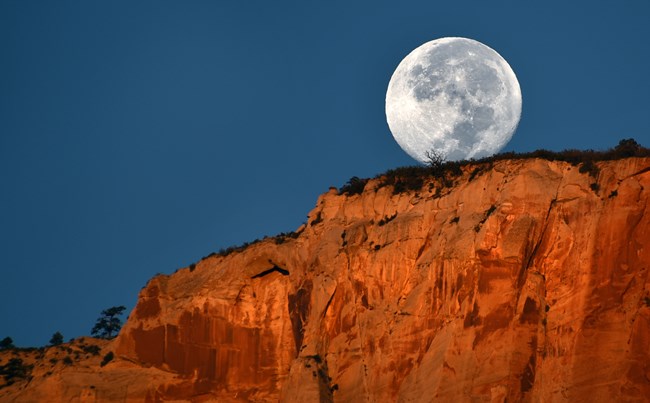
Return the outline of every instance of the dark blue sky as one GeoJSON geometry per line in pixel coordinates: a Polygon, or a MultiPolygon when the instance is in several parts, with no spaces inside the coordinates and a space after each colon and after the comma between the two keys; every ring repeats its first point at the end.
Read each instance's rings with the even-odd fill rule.
{"type": "Polygon", "coordinates": [[[392,139],[384,115],[384,96],[391,74],[402,58],[421,43],[444,36],[464,36],[483,42],[501,54],[516,72],[524,95],[521,125],[506,150],[528,151],[540,148],[608,148],[626,136],[650,146],[650,4],[646,1],[546,1],[535,7],[520,1],[328,1],[42,1],[0,0],[0,337],[11,336],[18,345],[44,345],[58,329],[68,338],[88,334],[101,309],[118,304],[133,307],[140,289],[156,272],[169,273],[225,246],[298,228],[320,194],[354,176],[372,176],[393,167],[415,164],[392,139]]]}

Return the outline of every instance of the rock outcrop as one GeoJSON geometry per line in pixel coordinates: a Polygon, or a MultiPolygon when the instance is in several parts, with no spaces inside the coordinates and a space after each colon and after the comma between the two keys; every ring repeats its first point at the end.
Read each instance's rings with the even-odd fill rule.
{"type": "MultiPolygon", "coordinates": [[[[138,303],[112,347],[117,359],[102,370],[153,373],[148,382],[125,376],[104,386],[97,380],[97,399],[103,389],[133,384],[131,394],[124,394],[125,401],[185,401],[257,402],[526,401],[647,401],[650,391],[650,158],[630,158],[598,163],[598,174],[581,173],[577,166],[539,159],[499,161],[486,169],[469,165],[451,188],[441,188],[434,178],[424,182],[421,190],[395,194],[392,186],[382,186],[382,178],[368,181],[362,194],[341,195],[334,189],[323,195],[296,236],[269,238],[226,256],[214,255],[173,274],[155,276],[142,291],[138,303]]],[[[30,386],[6,397],[29,400],[30,386]]]]}

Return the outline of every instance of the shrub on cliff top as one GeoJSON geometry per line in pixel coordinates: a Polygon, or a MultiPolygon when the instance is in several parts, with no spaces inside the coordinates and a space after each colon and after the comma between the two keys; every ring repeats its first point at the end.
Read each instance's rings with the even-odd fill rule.
{"type": "Polygon", "coordinates": [[[244,242],[243,244],[239,245],[232,246],[225,248],[220,249],[217,253],[217,255],[222,256],[227,256],[232,253],[235,252],[239,252],[254,244],[261,242],[260,238],[255,240],[251,242],[244,242]]]}
{"type": "Polygon", "coordinates": [[[542,149],[527,153],[519,153],[509,152],[503,153],[477,160],[474,162],[483,162],[498,161],[506,159],[529,159],[538,158],[553,161],[560,161],[567,162],[573,165],[577,165],[581,163],[615,160],[632,157],[650,157],[650,149],[643,147],[632,138],[620,140],[617,146],[604,151],[570,149],[557,152],[542,149]]]}
{"type": "Polygon", "coordinates": [[[0,340],[0,350],[9,349],[15,348],[13,341],[11,337],[5,337],[4,339],[0,340]]]}
{"type": "Polygon", "coordinates": [[[378,187],[393,186],[393,194],[397,194],[410,191],[416,191],[421,189],[425,179],[431,175],[428,167],[420,166],[408,166],[406,167],[401,167],[389,170],[382,175],[378,176],[381,180],[378,187]]]}
{"type": "MultiPolygon", "coordinates": [[[[393,186],[395,194],[410,191],[420,190],[426,179],[437,179],[443,187],[449,187],[453,184],[452,179],[462,174],[463,167],[472,165],[476,166],[470,174],[470,180],[483,171],[484,167],[498,161],[509,160],[541,159],[566,162],[576,166],[580,164],[580,172],[596,177],[598,173],[598,168],[595,163],[601,161],[615,160],[632,157],[650,157],[650,149],[643,147],[633,139],[623,139],[613,148],[603,151],[570,149],[557,152],[543,149],[525,153],[506,152],[475,160],[445,161],[439,153],[429,152],[429,163],[425,166],[410,166],[391,169],[374,177],[380,179],[379,187],[388,186],[393,186]]],[[[342,188],[340,193],[352,194],[349,189],[360,189],[350,185],[362,183],[364,187],[368,180],[361,179],[354,177],[342,188]]]]}
{"type": "Polygon", "coordinates": [[[339,189],[339,194],[353,195],[362,193],[368,180],[369,179],[361,179],[355,176],[354,176],[348,180],[348,182],[339,189]]]}
{"type": "MultiPolygon", "coordinates": [[[[225,257],[233,253],[238,252],[244,251],[248,247],[263,241],[267,239],[271,239],[277,244],[281,244],[290,239],[296,239],[300,235],[301,231],[297,232],[292,231],[290,232],[283,232],[275,236],[271,237],[266,237],[266,236],[262,239],[256,239],[250,242],[245,242],[239,245],[233,245],[225,248],[221,248],[218,252],[213,252],[201,258],[199,261],[202,261],[211,257],[216,256],[225,257]]],[[[193,263],[188,266],[191,272],[195,270],[197,263],[193,263]]]]}
{"type": "Polygon", "coordinates": [[[294,239],[298,238],[299,234],[299,233],[292,231],[290,232],[283,232],[279,234],[274,237],[273,238],[276,244],[281,244],[285,242],[290,239],[294,239]]]}

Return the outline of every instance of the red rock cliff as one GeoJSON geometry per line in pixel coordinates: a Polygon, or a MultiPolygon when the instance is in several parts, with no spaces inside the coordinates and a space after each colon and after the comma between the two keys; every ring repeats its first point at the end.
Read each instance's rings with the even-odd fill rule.
{"type": "Polygon", "coordinates": [[[452,187],[440,190],[436,181],[425,182],[420,191],[394,194],[392,186],[381,186],[381,179],[369,181],[361,195],[339,195],[334,189],[321,197],[298,236],[268,239],[226,256],[213,256],[169,276],[157,276],[146,286],[118,339],[104,349],[114,349],[117,359],[100,369],[68,367],[45,383],[35,378],[22,392],[0,393],[0,400],[29,401],[39,396],[58,396],[67,401],[134,401],[306,402],[477,401],[647,401],[650,394],[650,229],[650,157],[598,163],[599,172],[596,178],[566,163],[536,159],[501,161],[482,171],[470,165],[452,187]]]}
{"type": "Polygon", "coordinates": [[[333,190],[322,196],[297,239],[266,240],[225,257],[213,256],[175,274],[155,277],[144,290],[117,343],[117,355],[181,375],[177,383],[156,386],[155,396],[230,401],[460,401],[576,401],[643,400],[650,396],[650,215],[647,208],[650,185],[650,159],[637,158],[599,163],[598,181],[568,164],[543,160],[503,161],[471,179],[467,172],[454,187],[437,194],[436,185],[425,183],[422,191],[394,195],[391,187],[380,187],[380,180],[370,181],[361,195],[344,196],[333,190]]]}

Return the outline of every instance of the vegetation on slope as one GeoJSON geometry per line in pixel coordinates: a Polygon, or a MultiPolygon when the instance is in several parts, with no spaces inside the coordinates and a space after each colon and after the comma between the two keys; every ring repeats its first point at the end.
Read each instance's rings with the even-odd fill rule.
{"type": "MultiPolygon", "coordinates": [[[[545,159],[551,161],[563,161],[579,167],[580,173],[587,173],[595,178],[598,174],[598,168],[595,162],[615,160],[632,157],[650,157],[650,149],[643,147],[633,139],[622,139],[617,146],[605,151],[570,149],[558,152],[546,150],[540,150],[524,153],[507,152],[484,158],[458,161],[445,161],[440,154],[433,152],[428,154],[429,160],[427,165],[411,166],[392,169],[374,177],[380,181],[379,188],[392,185],[394,194],[420,190],[426,181],[433,179],[437,181],[439,186],[438,190],[452,186],[455,178],[461,176],[465,170],[470,170],[469,181],[473,180],[476,176],[490,168],[495,162],[505,160],[545,159]]],[[[353,195],[362,193],[369,180],[353,177],[339,189],[339,194],[346,195],[353,195]]]]}

